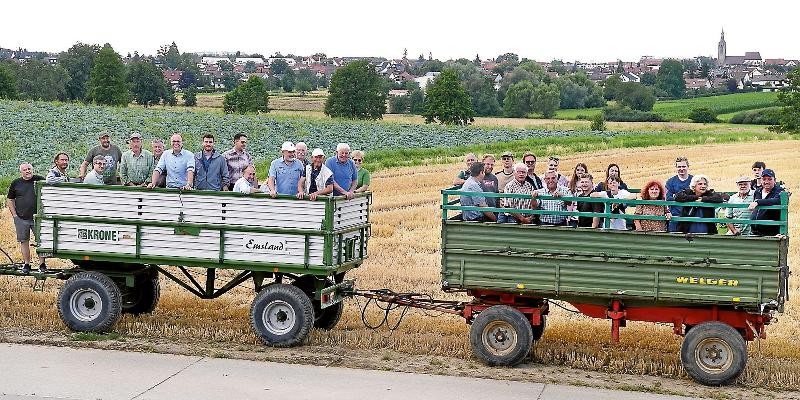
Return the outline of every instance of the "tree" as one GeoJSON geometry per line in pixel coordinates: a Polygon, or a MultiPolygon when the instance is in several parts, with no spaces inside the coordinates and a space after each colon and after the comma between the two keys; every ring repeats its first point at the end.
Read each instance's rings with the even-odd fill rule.
{"type": "Polygon", "coordinates": [[[53,65],[48,62],[36,59],[32,59],[21,65],[13,66],[11,70],[14,74],[17,85],[17,91],[18,97],[22,99],[50,101],[59,100],[68,100],[68,96],[66,90],[66,85],[70,79],[65,69],[58,65],[53,65]]]}
{"type": "Polygon", "coordinates": [[[233,71],[234,66],[233,65],[230,61],[226,60],[221,60],[217,62],[217,64],[222,72],[229,72],[233,71]]]}
{"type": "Polygon", "coordinates": [[[17,84],[15,79],[10,70],[1,63],[0,64],[0,99],[8,99],[12,100],[17,98],[17,90],[16,88],[17,84]]]}
{"type": "Polygon", "coordinates": [[[357,60],[337,69],[332,76],[329,87],[329,94],[325,104],[324,114],[333,117],[340,117],[354,119],[380,119],[386,111],[386,99],[388,88],[381,77],[376,73],[374,68],[365,60],[357,60]]]}
{"type": "Polygon", "coordinates": [[[511,62],[517,64],[519,63],[519,57],[517,54],[513,53],[505,53],[496,57],[495,62],[499,64],[499,63],[506,62],[511,62]]]}
{"type": "Polygon", "coordinates": [[[410,91],[409,99],[409,105],[410,113],[420,115],[425,111],[425,107],[424,103],[425,97],[424,93],[418,85],[410,91]]]}
{"type": "Polygon", "coordinates": [[[183,92],[184,106],[191,107],[196,106],[197,102],[197,88],[193,85],[187,87],[183,92]]]}
{"type": "Polygon", "coordinates": [[[169,46],[165,45],[160,47],[158,54],[159,58],[168,69],[177,69],[177,68],[181,61],[181,55],[175,42],[173,41],[169,46]]]}
{"type": "Polygon", "coordinates": [[[525,80],[513,84],[509,87],[503,102],[504,114],[509,117],[523,118],[532,111],[531,100],[533,96],[534,85],[531,81],[525,80]]]}
{"type": "Polygon", "coordinates": [[[223,73],[222,79],[222,83],[226,91],[232,91],[236,89],[239,85],[240,81],[240,74],[233,72],[223,73]]]}
{"type": "Polygon", "coordinates": [[[270,65],[270,71],[272,75],[281,75],[285,73],[285,71],[289,69],[289,65],[288,64],[285,60],[281,59],[278,59],[273,61],[270,65]]]}
{"type": "Polygon", "coordinates": [[[226,94],[223,101],[223,108],[225,113],[235,113],[244,114],[250,112],[269,112],[268,103],[269,105],[269,98],[265,83],[262,79],[252,74],[245,83],[239,86],[234,90],[226,94]]]}
{"type": "Polygon", "coordinates": [[[618,88],[616,98],[619,104],[630,107],[631,109],[643,111],[651,111],[656,101],[656,98],[651,88],[645,86],[639,83],[631,82],[627,82],[625,83],[621,83],[618,88]]]}
{"type": "MultiPolygon", "coordinates": [[[[486,116],[499,115],[501,111],[497,98],[496,91],[493,85],[493,81],[484,74],[480,68],[470,63],[466,64],[454,63],[449,66],[457,72],[463,85],[470,97],[473,109],[477,116],[486,116]]],[[[413,86],[417,86],[414,81],[413,86]]]]}
{"type": "Polygon", "coordinates": [[[290,92],[294,91],[295,83],[295,75],[292,70],[287,68],[284,73],[281,80],[282,88],[284,92],[290,92]]]}
{"type": "Polygon", "coordinates": [[[738,89],[738,82],[735,78],[731,78],[726,81],[726,87],[728,92],[731,93],[735,93],[738,89]]]}
{"type": "Polygon", "coordinates": [[[718,122],[716,113],[708,107],[701,107],[693,108],[690,112],[688,116],[690,120],[694,122],[701,123],[709,123],[718,122]]]}
{"type": "Polygon", "coordinates": [[[657,82],[657,78],[655,74],[651,72],[646,72],[641,74],[640,79],[640,83],[641,83],[646,86],[655,86],[657,82]]]}
{"type": "Polygon", "coordinates": [[[197,77],[196,73],[192,70],[184,70],[178,83],[178,87],[182,89],[188,88],[189,86],[196,85],[197,81],[197,77]]]}
{"type": "Polygon", "coordinates": [[[134,62],[129,65],[127,77],[133,99],[136,103],[145,107],[158,104],[164,99],[166,104],[169,99],[167,85],[161,72],[151,61],[139,61],[134,62]]]}
{"type": "Polygon", "coordinates": [[[406,95],[402,96],[393,96],[389,98],[389,113],[394,114],[406,114],[410,112],[410,96],[406,95]]]}
{"type": "Polygon", "coordinates": [[[787,81],[787,86],[778,93],[778,101],[782,106],[779,118],[779,124],[769,128],[779,132],[789,132],[796,133],[800,132],[800,68],[796,68],[786,75],[787,81]]]}
{"type": "Polygon", "coordinates": [[[460,80],[456,71],[450,68],[447,68],[430,83],[426,89],[425,110],[423,114],[426,123],[438,122],[444,124],[449,124],[466,125],[474,121],[475,112],[472,107],[471,99],[462,85],[460,80]]]}
{"type": "Polygon", "coordinates": [[[567,109],[576,109],[585,108],[585,103],[588,93],[588,89],[569,80],[560,80],[560,108],[567,109]]]}
{"type": "Polygon", "coordinates": [[[256,65],[254,61],[247,61],[244,66],[243,71],[246,73],[255,73],[256,71],[256,65]]]}
{"type": "Polygon", "coordinates": [[[69,76],[69,80],[65,86],[68,98],[71,100],[86,101],[87,85],[94,63],[96,57],[100,50],[100,46],[85,44],[79,42],[60,54],[58,58],[58,64],[64,68],[69,76]]]}
{"type": "Polygon", "coordinates": [[[126,73],[125,68],[119,55],[113,49],[110,44],[106,44],[99,52],[95,60],[88,84],[88,96],[86,98],[99,104],[120,106],[124,106],[128,104],[130,97],[125,77],[126,73]]]}
{"type": "Polygon", "coordinates": [[[656,86],[660,89],[667,93],[667,95],[673,98],[680,98],[684,97],[686,88],[683,76],[683,66],[680,61],[673,59],[668,59],[663,61],[658,70],[657,77],[656,86]]]}
{"type": "Polygon", "coordinates": [[[618,75],[610,75],[604,82],[604,86],[603,95],[606,100],[612,100],[616,99],[618,94],[619,88],[622,82],[618,75]]]}
{"type": "Polygon", "coordinates": [[[697,61],[696,61],[692,59],[685,59],[681,61],[683,69],[688,75],[689,78],[695,78],[698,67],[697,61]]]}
{"type": "Polygon", "coordinates": [[[560,92],[558,86],[552,82],[551,84],[541,84],[535,87],[534,87],[531,98],[531,105],[532,111],[540,113],[545,118],[551,118],[555,115],[555,111],[558,110],[560,101],[560,92]]]}

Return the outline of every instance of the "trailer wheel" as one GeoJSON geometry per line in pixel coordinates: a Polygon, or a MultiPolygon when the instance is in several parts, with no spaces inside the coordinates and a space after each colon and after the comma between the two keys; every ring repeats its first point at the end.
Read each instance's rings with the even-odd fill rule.
{"type": "Polygon", "coordinates": [[[136,315],[152,313],[155,309],[160,298],[160,284],[157,272],[138,279],[133,288],[122,285],[120,287],[122,294],[122,313],[136,315]]]}
{"type": "Polygon", "coordinates": [[[81,272],[70,277],[60,290],[58,305],[59,315],[66,326],[73,331],[88,332],[107,332],[113,329],[121,316],[121,294],[117,285],[107,276],[98,272],[81,272]]]}
{"type": "Polygon", "coordinates": [[[274,284],[263,288],[254,299],[251,308],[251,324],[258,337],[267,345],[277,347],[292,347],[300,344],[307,338],[314,321],[314,309],[310,298],[301,290],[294,286],[286,284],[274,284]]]}
{"type": "Polygon", "coordinates": [[[688,375],[701,384],[715,386],[729,383],[736,379],[744,370],[747,359],[747,353],[746,344],[741,334],[731,326],[717,321],[709,321],[692,327],[686,334],[681,349],[681,362],[688,375]]]}
{"type": "Polygon", "coordinates": [[[545,315],[541,315],[541,324],[537,326],[531,325],[532,327],[532,340],[535,341],[539,341],[543,335],[544,332],[546,327],[546,317],[545,315]]]}
{"type": "Polygon", "coordinates": [[[314,327],[323,330],[330,330],[334,328],[339,321],[343,313],[344,303],[340,302],[321,310],[320,300],[313,300],[315,314],[314,327]]]}
{"type": "Polygon", "coordinates": [[[503,305],[495,305],[481,312],[473,321],[470,331],[470,342],[474,355],[487,365],[513,366],[520,363],[529,353],[531,348],[533,337],[532,327],[529,320],[518,310],[512,307],[503,305]]]}

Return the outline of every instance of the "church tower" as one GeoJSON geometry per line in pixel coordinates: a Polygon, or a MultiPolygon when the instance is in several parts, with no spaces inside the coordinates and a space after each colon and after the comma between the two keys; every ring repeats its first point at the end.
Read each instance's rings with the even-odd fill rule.
{"type": "Polygon", "coordinates": [[[724,36],[724,28],[721,33],[721,37],[719,42],[718,45],[718,49],[717,66],[721,67],[725,65],[726,51],[726,42],[724,36]]]}

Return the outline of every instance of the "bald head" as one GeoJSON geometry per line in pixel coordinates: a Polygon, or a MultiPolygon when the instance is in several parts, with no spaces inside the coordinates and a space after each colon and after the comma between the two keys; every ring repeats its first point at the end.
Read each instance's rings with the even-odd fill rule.
{"type": "Polygon", "coordinates": [[[182,136],[179,134],[173,134],[170,139],[173,152],[175,154],[179,153],[182,149],[182,145],[183,141],[182,136]]]}

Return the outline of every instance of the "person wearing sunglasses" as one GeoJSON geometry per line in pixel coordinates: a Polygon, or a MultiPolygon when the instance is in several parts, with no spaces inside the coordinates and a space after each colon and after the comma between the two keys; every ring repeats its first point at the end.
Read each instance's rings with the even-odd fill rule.
{"type": "Polygon", "coordinates": [[[357,182],[355,192],[356,193],[364,192],[369,191],[371,178],[369,171],[363,168],[364,156],[364,152],[360,150],[356,150],[351,153],[351,157],[356,167],[357,171],[357,182]]]}

